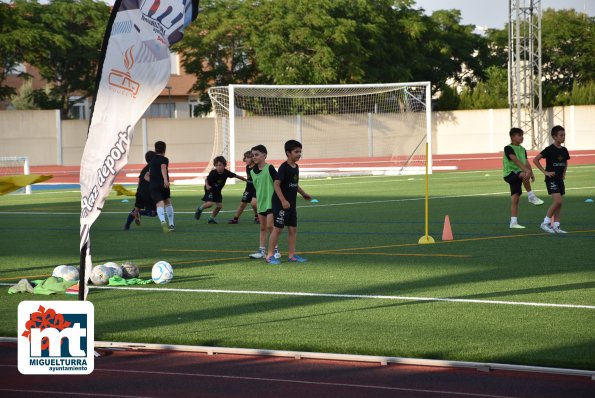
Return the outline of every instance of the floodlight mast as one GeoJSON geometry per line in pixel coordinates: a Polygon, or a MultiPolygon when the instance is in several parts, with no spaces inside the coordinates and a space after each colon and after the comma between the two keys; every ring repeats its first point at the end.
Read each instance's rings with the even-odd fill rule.
{"type": "Polygon", "coordinates": [[[541,7],[541,0],[509,0],[509,34],[508,91],[511,127],[519,127],[531,138],[530,149],[537,149],[542,148],[548,139],[544,122],[544,115],[542,105],[542,84],[541,7]]]}

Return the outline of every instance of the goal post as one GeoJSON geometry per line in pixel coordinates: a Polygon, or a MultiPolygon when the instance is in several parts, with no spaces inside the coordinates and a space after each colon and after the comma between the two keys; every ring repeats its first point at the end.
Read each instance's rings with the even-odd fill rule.
{"type": "Polygon", "coordinates": [[[209,88],[209,94],[215,115],[216,138],[213,153],[225,156],[228,161],[230,170],[235,172],[243,153],[255,145],[262,144],[268,148],[268,161],[278,163],[286,159],[282,144],[290,138],[302,142],[304,156],[300,163],[301,175],[308,177],[331,175],[360,175],[364,174],[383,175],[424,174],[427,160],[430,174],[432,169],[431,154],[426,158],[425,143],[431,148],[431,86],[429,82],[345,85],[250,85],[242,84],[209,88]]]}
{"type": "MultiPolygon", "coordinates": [[[[30,175],[30,165],[29,160],[27,156],[9,156],[7,157],[0,157],[0,176],[25,175],[30,175]]],[[[24,194],[31,194],[31,185],[29,185],[24,188],[24,194]]],[[[23,192],[22,188],[19,192],[23,192]]]]}

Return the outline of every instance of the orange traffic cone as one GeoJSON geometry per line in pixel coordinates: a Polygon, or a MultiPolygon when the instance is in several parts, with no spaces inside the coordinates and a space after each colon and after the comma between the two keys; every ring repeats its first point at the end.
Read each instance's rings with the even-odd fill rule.
{"type": "Polygon", "coordinates": [[[442,241],[452,241],[453,239],[453,235],[450,223],[449,217],[447,214],[445,217],[443,231],[442,237],[442,241]]]}

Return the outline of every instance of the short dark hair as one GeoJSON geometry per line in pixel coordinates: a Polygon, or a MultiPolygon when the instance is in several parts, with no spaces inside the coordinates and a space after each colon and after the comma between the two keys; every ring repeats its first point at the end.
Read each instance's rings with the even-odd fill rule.
{"type": "Polygon", "coordinates": [[[150,163],[151,161],[154,157],[156,153],[153,151],[150,150],[145,153],[145,157],[146,163],[150,163]]]}
{"type": "Polygon", "coordinates": [[[284,147],[286,155],[287,153],[292,151],[297,148],[302,148],[302,144],[298,141],[293,139],[291,140],[286,141],[284,147]]]}
{"type": "Polygon", "coordinates": [[[551,136],[553,137],[558,135],[561,131],[565,131],[564,127],[563,127],[559,125],[555,125],[551,130],[551,136]]]}
{"type": "Polygon", "coordinates": [[[524,133],[524,131],[520,128],[516,127],[512,127],[509,132],[509,136],[512,138],[513,135],[523,135],[524,133]]]}
{"type": "Polygon", "coordinates": [[[258,151],[265,154],[268,154],[266,147],[264,145],[260,144],[261,145],[257,145],[251,148],[252,151],[258,151]]]}
{"type": "Polygon", "coordinates": [[[213,159],[213,165],[216,165],[217,163],[221,163],[225,166],[223,167],[227,166],[227,162],[225,158],[222,156],[218,156],[213,159]]]}
{"type": "Polygon", "coordinates": [[[154,143],[155,148],[155,152],[158,154],[164,154],[166,150],[166,143],[162,141],[158,141],[154,143]]]}

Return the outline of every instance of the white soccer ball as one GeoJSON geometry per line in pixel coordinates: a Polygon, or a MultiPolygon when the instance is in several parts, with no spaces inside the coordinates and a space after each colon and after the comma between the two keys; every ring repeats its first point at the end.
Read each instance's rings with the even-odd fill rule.
{"type": "Polygon", "coordinates": [[[56,266],[53,271],[52,274],[53,277],[59,277],[61,278],[62,273],[67,266],[68,265],[58,265],[60,266],[56,266]]]}
{"type": "Polygon", "coordinates": [[[77,268],[73,266],[64,265],[60,265],[55,268],[52,274],[52,276],[61,278],[66,281],[79,281],[79,272],[77,268]]]}
{"type": "Polygon", "coordinates": [[[122,277],[123,275],[123,270],[121,266],[114,262],[108,262],[104,264],[104,266],[109,269],[108,270],[110,273],[110,277],[113,276],[117,276],[122,277]]]}
{"type": "Polygon", "coordinates": [[[157,284],[162,284],[170,282],[173,278],[174,274],[173,269],[169,263],[165,261],[160,261],[155,263],[152,269],[152,280],[157,284]]]}
{"type": "Polygon", "coordinates": [[[108,283],[110,276],[110,272],[109,268],[104,265],[96,265],[92,270],[90,278],[92,283],[95,285],[104,285],[108,283]]]}
{"type": "Polygon", "coordinates": [[[137,265],[132,262],[128,261],[121,265],[123,273],[123,277],[127,279],[140,277],[139,276],[139,269],[137,265]]]}

